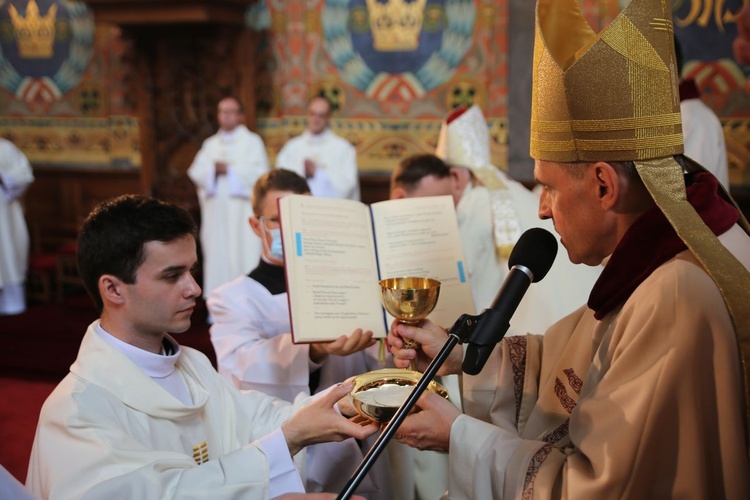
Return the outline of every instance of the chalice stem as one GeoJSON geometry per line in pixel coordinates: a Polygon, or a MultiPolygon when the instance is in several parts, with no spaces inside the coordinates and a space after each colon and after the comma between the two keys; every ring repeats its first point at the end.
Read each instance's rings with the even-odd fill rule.
{"type": "MultiPolygon", "coordinates": [[[[420,348],[420,344],[415,341],[410,339],[403,339],[404,348],[409,349],[414,349],[416,352],[420,348]]],[[[416,372],[416,357],[410,361],[409,365],[409,369],[416,372]]]]}

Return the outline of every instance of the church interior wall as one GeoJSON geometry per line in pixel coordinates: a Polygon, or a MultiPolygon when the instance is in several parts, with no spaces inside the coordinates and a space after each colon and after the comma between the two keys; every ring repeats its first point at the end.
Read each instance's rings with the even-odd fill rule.
{"type": "MultiPolygon", "coordinates": [[[[102,21],[102,1],[78,2],[67,0],[6,0],[0,4],[0,135],[16,143],[32,161],[37,179],[26,196],[27,216],[49,241],[60,231],[73,234],[82,216],[97,200],[128,191],[150,192],[171,198],[194,210],[196,199],[184,174],[202,140],[216,129],[214,106],[221,95],[234,94],[245,100],[249,125],[264,138],[271,162],[285,141],[305,129],[305,104],[312,95],[323,94],[335,103],[332,129],[356,145],[365,202],[387,197],[387,173],[403,158],[414,153],[434,151],[442,119],[449,110],[461,104],[480,104],[487,118],[494,164],[528,183],[532,180],[530,161],[514,164],[509,141],[513,127],[527,127],[523,117],[529,114],[522,60],[531,61],[531,47],[512,44],[533,29],[533,18],[518,15],[519,0],[390,0],[382,3],[369,0],[251,0],[240,17],[207,17],[205,22],[157,23],[146,15],[141,22],[102,21]],[[380,8],[394,16],[417,8],[422,21],[411,31],[390,32],[373,28],[380,8]],[[29,21],[32,2],[37,8],[35,23],[51,22],[53,38],[22,40],[19,34],[29,21]]],[[[688,60],[682,73],[696,79],[706,101],[720,116],[726,137],[733,195],[746,204],[750,198],[750,131],[749,68],[735,61],[731,47],[738,35],[736,15],[743,1],[730,0],[718,6],[708,0],[675,1],[674,28],[688,60]]],[[[581,10],[597,31],[617,15],[617,0],[580,0],[581,10]]],[[[124,6],[144,3],[119,1],[124,6]]]]}

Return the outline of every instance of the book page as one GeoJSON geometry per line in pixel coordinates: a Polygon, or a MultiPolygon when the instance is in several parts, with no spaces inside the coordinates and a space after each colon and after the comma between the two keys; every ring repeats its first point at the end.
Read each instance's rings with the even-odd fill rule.
{"type": "Polygon", "coordinates": [[[452,326],[461,314],[475,312],[462,250],[453,200],[451,196],[435,196],[394,200],[376,203],[371,206],[381,278],[414,276],[431,278],[442,282],[437,305],[428,318],[446,328],[452,326]]]}
{"type": "Polygon", "coordinates": [[[385,337],[387,332],[380,300],[376,262],[369,211],[366,205],[353,200],[322,198],[300,195],[292,195],[280,199],[279,204],[293,340],[297,343],[332,340],[342,335],[349,335],[357,328],[373,331],[375,337],[385,337]]]}

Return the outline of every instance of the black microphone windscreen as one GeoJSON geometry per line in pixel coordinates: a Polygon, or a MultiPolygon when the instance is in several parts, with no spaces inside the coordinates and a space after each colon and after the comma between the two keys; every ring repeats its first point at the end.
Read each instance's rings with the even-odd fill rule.
{"type": "Polygon", "coordinates": [[[543,279],[551,268],[557,253],[557,240],[550,232],[542,228],[531,228],[523,233],[514,247],[509,257],[508,266],[511,268],[517,265],[523,266],[532,271],[534,277],[533,282],[537,282],[543,279]]]}

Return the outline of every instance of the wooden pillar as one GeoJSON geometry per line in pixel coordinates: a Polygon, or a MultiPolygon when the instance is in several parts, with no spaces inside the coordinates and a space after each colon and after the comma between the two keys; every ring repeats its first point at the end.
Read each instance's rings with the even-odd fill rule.
{"type": "Polygon", "coordinates": [[[130,92],[135,96],[140,128],[141,166],[140,184],[142,191],[178,203],[195,214],[199,213],[194,187],[185,174],[204,139],[216,131],[216,105],[223,96],[232,95],[239,97],[245,103],[248,128],[253,128],[255,121],[254,48],[256,35],[244,27],[244,12],[254,0],[87,0],[97,22],[110,22],[122,28],[123,38],[130,42],[130,92]]]}

